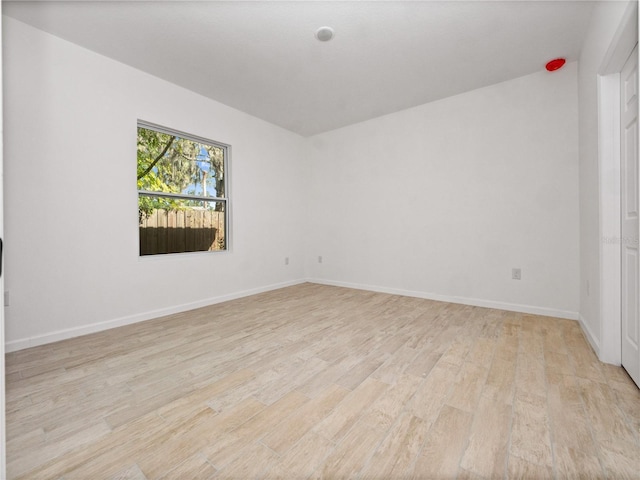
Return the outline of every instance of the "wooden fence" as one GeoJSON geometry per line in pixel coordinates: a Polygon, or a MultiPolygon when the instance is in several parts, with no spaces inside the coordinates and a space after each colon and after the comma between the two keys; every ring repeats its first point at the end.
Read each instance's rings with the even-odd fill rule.
{"type": "Polygon", "coordinates": [[[202,251],[225,250],[225,213],[207,210],[165,210],[157,209],[149,217],[143,218],[139,227],[140,255],[146,255],[202,251]]]}

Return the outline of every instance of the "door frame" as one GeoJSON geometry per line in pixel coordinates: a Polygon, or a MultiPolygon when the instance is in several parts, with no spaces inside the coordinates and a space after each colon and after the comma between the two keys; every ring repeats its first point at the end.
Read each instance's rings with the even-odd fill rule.
{"type": "Polygon", "coordinates": [[[617,365],[621,365],[621,324],[622,320],[621,305],[622,292],[621,275],[621,182],[620,73],[638,41],[638,2],[630,2],[598,72],[598,138],[600,226],[600,340],[597,350],[601,361],[617,365]]]}

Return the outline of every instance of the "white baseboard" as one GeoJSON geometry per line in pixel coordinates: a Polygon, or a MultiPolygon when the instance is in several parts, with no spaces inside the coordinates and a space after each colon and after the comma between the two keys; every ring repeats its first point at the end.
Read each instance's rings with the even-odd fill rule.
{"type": "Polygon", "coordinates": [[[392,288],[358,284],[320,279],[309,278],[306,282],[313,283],[385,293],[425,299],[496,309],[531,314],[547,316],[573,320],[578,320],[578,312],[568,311],[543,307],[532,306],[480,299],[445,295],[426,292],[412,291],[392,288]]]}
{"type": "Polygon", "coordinates": [[[599,359],[600,357],[600,345],[596,337],[593,333],[582,315],[579,315],[579,323],[583,332],[584,332],[586,338],[596,354],[599,359]]]}
{"type": "Polygon", "coordinates": [[[598,345],[583,319],[575,312],[479,299],[444,295],[426,292],[422,292],[328,280],[311,278],[275,284],[179,305],[87,325],[61,330],[26,338],[10,341],[5,344],[5,352],[11,352],[110,329],[164,316],[183,312],[219,303],[307,282],[312,283],[371,291],[426,299],[496,309],[575,320],[579,319],[582,327],[589,341],[597,353],[599,349],[598,345]]]}
{"type": "Polygon", "coordinates": [[[5,342],[5,349],[7,353],[71,338],[102,331],[143,321],[183,312],[265,292],[299,284],[305,283],[305,280],[295,280],[242,291],[189,303],[146,312],[129,316],[72,328],[60,330],[32,337],[5,342]]]}

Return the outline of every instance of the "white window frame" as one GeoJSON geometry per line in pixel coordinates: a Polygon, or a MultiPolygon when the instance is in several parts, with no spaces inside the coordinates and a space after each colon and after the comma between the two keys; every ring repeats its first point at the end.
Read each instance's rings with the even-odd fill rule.
{"type": "MultiPolygon", "coordinates": [[[[166,193],[168,192],[157,192],[137,189],[136,204],[141,195],[152,197],[167,198],[214,202],[220,202],[224,203],[224,222],[225,248],[222,250],[192,251],[165,253],[167,254],[140,255],[140,251],[138,246],[138,256],[141,258],[155,258],[176,255],[222,253],[231,251],[231,237],[230,218],[231,214],[230,199],[230,169],[231,145],[209,139],[171,128],[138,119],[136,128],[143,128],[201,143],[221,148],[224,152],[224,161],[223,165],[224,177],[224,197],[213,197],[197,195],[166,193]]],[[[140,235],[138,228],[138,236],[140,235]]]]}

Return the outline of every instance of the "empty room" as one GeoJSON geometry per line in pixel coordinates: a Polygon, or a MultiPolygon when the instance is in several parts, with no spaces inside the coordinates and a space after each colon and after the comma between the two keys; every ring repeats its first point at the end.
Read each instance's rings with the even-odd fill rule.
{"type": "Polygon", "coordinates": [[[640,291],[638,241],[638,1],[13,1],[2,1],[2,156],[0,160],[1,308],[0,478],[32,480],[282,479],[499,479],[640,478],[640,291]]]}

